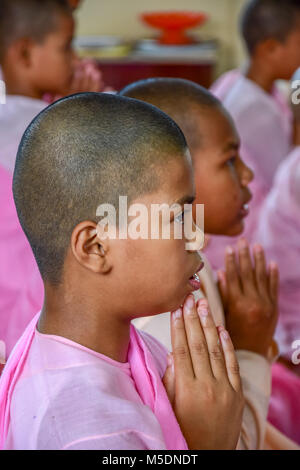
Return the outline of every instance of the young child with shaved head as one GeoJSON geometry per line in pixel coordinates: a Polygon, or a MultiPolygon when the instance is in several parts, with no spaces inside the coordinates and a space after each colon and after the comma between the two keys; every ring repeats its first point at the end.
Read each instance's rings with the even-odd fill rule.
{"type": "Polygon", "coordinates": [[[6,87],[6,103],[0,106],[0,139],[1,143],[0,158],[0,184],[2,188],[2,202],[0,210],[0,292],[0,339],[5,347],[1,352],[0,361],[5,361],[14,345],[28,323],[32,318],[37,307],[42,305],[43,297],[42,284],[31,249],[18,221],[11,191],[12,177],[18,145],[25,130],[31,121],[46,105],[42,98],[46,92],[63,93],[71,82],[74,66],[74,57],[71,45],[73,37],[74,23],[72,11],[67,0],[0,0],[0,62],[6,87]]]}
{"type": "Polygon", "coordinates": [[[111,95],[89,93],[70,96],[55,103],[39,114],[25,132],[18,151],[13,182],[13,193],[20,222],[32,248],[44,282],[45,300],[42,311],[36,315],[16,345],[5,367],[0,380],[0,447],[6,449],[58,449],[131,450],[163,449],[176,450],[197,449],[235,449],[240,434],[243,405],[242,387],[233,346],[227,330],[216,327],[204,301],[195,302],[191,294],[195,287],[190,278],[202,266],[196,229],[194,246],[187,249],[182,217],[185,203],[195,198],[192,164],[185,139],[175,122],[155,107],[139,101],[111,95]],[[119,195],[127,196],[129,204],[143,204],[149,213],[153,204],[177,205],[173,218],[159,223],[160,234],[163,223],[169,226],[170,238],[140,239],[122,235],[127,214],[111,223],[119,237],[101,229],[97,215],[99,204],[110,204],[118,210],[119,195]],[[137,331],[131,324],[131,319],[175,309],[172,317],[173,365],[166,368],[167,352],[153,337],[137,331]]]}
{"type": "MultiPolygon", "coordinates": [[[[139,81],[127,86],[120,94],[153,104],[171,116],[184,132],[190,149],[195,173],[196,195],[196,202],[204,204],[204,222],[205,232],[211,235],[225,235],[232,236],[242,233],[247,212],[243,206],[252,198],[248,186],[253,178],[253,173],[244,163],[239,153],[240,140],[230,116],[217,98],[200,86],[188,80],[161,78],[139,81]]],[[[213,314],[217,324],[225,324],[224,311],[226,315],[226,324],[233,339],[240,365],[246,402],[240,448],[262,448],[270,445],[270,434],[276,433],[266,422],[270,392],[270,359],[274,358],[274,349],[275,345],[272,341],[277,319],[277,293],[278,273],[277,266],[273,263],[267,268],[262,247],[257,244],[253,250],[254,265],[252,263],[248,245],[243,238],[238,244],[238,262],[236,262],[233,249],[228,250],[226,256],[226,273],[220,272],[220,295],[216,287],[208,260],[205,267],[199,274],[213,314]],[[267,434],[267,445],[264,439],[267,434]]],[[[135,324],[156,337],[168,347],[171,348],[168,314],[163,314],[154,318],[138,319],[135,324]]],[[[284,447],[282,437],[272,440],[274,447],[284,447]]]]}
{"type": "Polygon", "coordinates": [[[7,95],[6,104],[0,107],[1,137],[2,146],[0,160],[1,165],[13,173],[16,152],[23,133],[30,122],[47,104],[42,100],[45,93],[64,93],[68,88],[72,78],[75,58],[73,54],[71,45],[73,37],[74,25],[71,8],[67,0],[44,0],[40,2],[33,0],[0,0],[0,62],[7,95]]]}
{"type": "Polygon", "coordinates": [[[69,94],[76,91],[100,91],[99,84],[100,74],[96,72],[96,78],[91,79],[80,69],[84,66],[89,69],[94,67],[87,64],[78,64],[72,49],[74,22],[72,14],[75,1],[71,7],[68,0],[0,0],[0,55],[1,77],[5,82],[6,93],[5,104],[0,104],[0,180],[1,194],[0,217],[0,341],[3,346],[0,350],[0,363],[4,362],[29,321],[43,302],[43,286],[31,249],[18,221],[11,192],[12,176],[17,150],[23,133],[33,118],[48,105],[45,101],[46,93],[51,96],[69,94]]]}
{"type": "MultiPolygon", "coordinates": [[[[254,236],[260,216],[260,210],[265,199],[271,189],[277,168],[292,150],[293,142],[293,118],[287,98],[277,84],[277,80],[290,80],[293,74],[300,65],[299,49],[300,45],[300,0],[249,0],[242,12],[240,23],[241,34],[246,46],[249,58],[247,63],[243,70],[234,70],[223,75],[213,86],[211,90],[216,96],[220,98],[224,106],[232,116],[241,140],[241,153],[246,163],[254,170],[255,178],[250,186],[254,197],[250,203],[251,210],[245,226],[245,236],[250,241],[255,241],[254,236]]],[[[208,245],[207,250],[214,268],[218,268],[223,262],[223,251],[227,244],[232,242],[228,238],[212,237],[208,245]]]]}

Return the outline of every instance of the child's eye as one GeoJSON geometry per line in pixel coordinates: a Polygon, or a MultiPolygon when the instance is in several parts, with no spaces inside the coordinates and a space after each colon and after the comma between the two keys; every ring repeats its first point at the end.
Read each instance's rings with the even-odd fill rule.
{"type": "Polygon", "coordinates": [[[232,156],[226,163],[231,166],[234,166],[236,161],[236,156],[232,156]]]}
{"type": "Polygon", "coordinates": [[[179,223],[184,224],[184,216],[185,212],[184,211],[182,212],[178,215],[176,216],[174,220],[179,223]]]}
{"type": "Polygon", "coordinates": [[[177,222],[181,224],[184,224],[185,221],[185,217],[187,216],[187,214],[191,212],[191,208],[188,208],[184,210],[184,211],[179,214],[174,218],[175,222],[177,222]]]}

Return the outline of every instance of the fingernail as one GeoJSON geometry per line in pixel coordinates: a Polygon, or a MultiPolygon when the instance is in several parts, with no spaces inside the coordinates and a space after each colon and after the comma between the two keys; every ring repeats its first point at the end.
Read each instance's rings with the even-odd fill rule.
{"type": "Polygon", "coordinates": [[[191,310],[192,310],[195,304],[194,299],[195,298],[191,295],[192,296],[188,296],[188,298],[186,300],[185,305],[186,309],[191,310]]]}
{"type": "Polygon", "coordinates": [[[203,307],[208,308],[208,302],[206,298],[204,297],[202,298],[200,298],[198,302],[198,307],[202,306],[203,307]]]}
{"type": "Polygon", "coordinates": [[[198,311],[199,315],[201,315],[203,317],[207,317],[208,315],[208,306],[206,305],[200,304],[198,307],[198,311]]]}
{"type": "Polygon", "coordinates": [[[253,247],[254,252],[259,254],[262,253],[263,249],[263,247],[259,244],[255,244],[253,247]]]}
{"type": "Polygon", "coordinates": [[[242,249],[246,249],[248,246],[248,244],[245,238],[241,238],[238,242],[239,248],[242,249]]]}
{"type": "Polygon", "coordinates": [[[271,270],[276,270],[278,269],[278,265],[275,261],[271,261],[269,266],[271,270]]]}
{"type": "Polygon", "coordinates": [[[177,309],[174,313],[173,311],[173,318],[174,320],[179,319],[182,315],[182,309],[181,308],[177,309]]]}
{"type": "Polygon", "coordinates": [[[222,338],[223,339],[226,341],[230,340],[229,339],[229,335],[227,331],[225,330],[223,330],[220,334],[220,335],[222,338]]]}
{"type": "Polygon", "coordinates": [[[234,253],[233,248],[231,246],[227,246],[226,249],[226,254],[231,255],[234,253]]]}

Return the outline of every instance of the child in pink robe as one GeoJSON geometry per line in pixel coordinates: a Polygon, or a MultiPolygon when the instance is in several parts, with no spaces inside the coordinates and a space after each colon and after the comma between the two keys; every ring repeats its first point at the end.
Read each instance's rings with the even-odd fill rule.
{"type": "Polygon", "coordinates": [[[194,188],[192,166],[185,139],[180,129],[169,117],[154,107],[136,100],[108,95],[87,93],[75,95],[56,102],[37,116],[24,135],[18,152],[13,181],[13,194],[21,224],[28,237],[44,281],[45,299],[42,311],[33,319],[11,353],[0,380],[0,447],[6,449],[160,449],[235,448],[240,431],[243,406],[242,386],[232,343],[224,328],[217,330],[204,302],[198,303],[198,313],[191,294],[196,288],[191,279],[201,266],[198,236],[193,247],[186,248],[187,239],[174,237],[175,225],[182,228],[183,203],[193,200],[194,188]],[[168,221],[172,228],[170,239],[141,240],[107,235],[96,221],[102,203],[118,201],[121,186],[122,193],[150,210],[152,203],[180,204],[176,218],[168,221]],[[173,365],[168,368],[168,382],[162,382],[167,360],[164,348],[148,335],[138,333],[131,324],[132,319],[166,310],[174,310],[172,328],[174,345],[188,353],[175,355],[173,365]],[[199,358],[191,345],[204,340],[206,353],[199,358]],[[204,390],[202,379],[214,394],[222,393],[222,400],[211,400],[204,390]],[[208,345],[225,357],[222,363],[208,353],[208,345]]]}
{"type": "Polygon", "coordinates": [[[11,187],[16,155],[21,138],[26,128],[35,116],[47,106],[43,99],[46,92],[54,94],[63,93],[72,85],[73,68],[75,64],[71,44],[74,26],[72,14],[67,2],[49,1],[44,3],[42,10],[38,1],[25,2],[16,0],[6,0],[1,3],[0,25],[1,63],[1,78],[6,82],[6,104],[0,104],[0,189],[1,193],[0,218],[0,329],[1,352],[2,361],[6,360],[25,327],[42,306],[43,298],[43,284],[32,251],[20,226],[14,205],[11,187]],[[27,28],[26,38],[19,38],[19,17],[23,21],[22,32],[27,28]],[[37,47],[36,36],[40,37],[40,27],[44,34],[43,42],[37,47]],[[29,63],[24,60],[25,55],[28,59],[29,63]],[[33,41],[28,41],[29,36],[33,41]],[[25,8],[26,12],[21,11],[25,8]]]}
{"type": "Polygon", "coordinates": [[[281,353],[285,358],[291,361],[294,341],[300,340],[300,315],[299,311],[300,293],[300,275],[298,259],[300,255],[300,245],[299,241],[300,223],[300,147],[297,147],[280,167],[276,176],[273,187],[262,209],[262,215],[257,230],[256,236],[259,241],[264,244],[268,258],[273,259],[280,265],[280,294],[279,298],[280,314],[277,335],[281,353]]]}
{"type": "MultiPolygon", "coordinates": [[[[246,163],[254,170],[255,178],[251,185],[253,198],[249,205],[250,210],[245,227],[244,235],[251,242],[255,242],[254,236],[257,224],[260,218],[260,211],[265,198],[271,189],[276,171],[281,162],[286,158],[292,148],[293,140],[293,127],[292,114],[289,108],[287,101],[276,85],[276,80],[289,80],[295,71],[300,65],[298,50],[298,43],[300,35],[299,25],[300,7],[294,2],[279,2],[275,0],[263,0],[259,1],[251,0],[246,6],[241,19],[241,25],[242,35],[249,53],[249,62],[243,71],[234,70],[225,74],[212,87],[212,92],[220,98],[226,108],[232,116],[241,139],[241,153],[246,163]]],[[[206,252],[214,269],[218,269],[223,263],[223,253],[226,246],[234,242],[225,237],[211,237],[207,247],[206,252]]]]}
{"type": "Polygon", "coordinates": [[[300,343],[300,315],[299,304],[300,300],[299,265],[298,260],[300,253],[299,235],[300,231],[300,147],[297,147],[280,166],[275,179],[273,188],[262,207],[262,215],[257,230],[256,236],[265,246],[267,256],[277,261],[280,266],[281,279],[279,297],[279,305],[280,313],[276,336],[285,365],[295,373],[295,375],[283,365],[275,366],[273,373],[273,393],[271,398],[269,415],[271,421],[279,429],[291,438],[300,443],[300,432],[299,428],[300,412],[299,394],[300,382],[300,372],[296,354],[300,343]]]}
{"type": "MultiPolygon", "coordinates": [[[[139,81],[131,84],[121,91],[122,95],[142,100],[157,106],[172,117],[181,127],[188,141],[195,169],[197,201],[204,203],[205,207],[204,228],[210,233],[226,233],[233,229],[241,231],[243,227],[243,220],[238,211],[235,217],[232,203],[229,199],[248,198],[247,187],[252,177],[250,170],[244,165],[242,159],[237,156],[233,161],[233,154],[238,152],[238,136],[227,113],[218,101],[206,90],[187,80],[159,78],[139,81]],[[215,196],[218,190],[227,197],[222,210],[223,199],[215,196]],[[226,158],[226,142],[231,142],[231,147],[226,158]],[[226,205],[229,209],[225,213],[226,205]],[[241,196],[240,191],[246,194],[241,196]]],[[[255,296],[253,289],[250,297],[246,299],[245,288],[242,294],[245,304],[243,310],[241,297],[236,294],[230,310],[222,301],[208,259],[203,257],[205,265],[199,274],[202,285],[202,291],[198,291],[193,295],[198,296],[206,295],[216,324],[225,324],[225,319],[233,328],[237,319],[236,308],[239,308],[242,319],[236,333],[239,339],[237,354],[241,371],[246,402],[242,432],[239,444],[239,449],[260,449],[269,447],[271,426],[266,421],[271,389],[271,366],[278,353],[275,343],[270,344],[264,353],[258,349],[260,342],[260,335],[263,343],[271,330],[271,337],[275,330],[275,325],[270,316],[265,326],[262,312],[268,299],[259,300],[260,292],[255,296]],[[252,321],[250,319],[248,327],[243,326],[247,321],[247,310],[256,309],[259,302],[261,303],[261,331],[253,331],[252,321]],[[254,343],[248,341],[252,337],[254,343]],[[235,318],[232,324],[232,314],[235,318]]],[[[169,319],[169,314],[165,313],[157,316],[137,319],[135,325],[158,339],[170,350],[172,350],[169,319]]],[[[239,257],[243,252],[239,246],[239,257]]],[[[246,270],[252,270],[251,264],[246,270]]],[[[278,449],[282,446],[277,441],[278,449]]],[[[253,257],[258,258],[255,251],[253,257]]],[[[259,282],[264,282],[262,277],[259,282]]]]}
{"type": "MultiPolygon", "coordinates": [[[[100,72],[94,63],[88,60],[80,61],[75,58],[71,45],[74,26],[72,15],[67,2],[51,0],[44,3],[42,9],[38,0],[31,0],[27,2],[15,0],[1,1],[0,31],[10,31],[6,38],[0,36],[1,51],[3,49],[0,60],[0,79],[5,80],[7,93],[5,104],[0,104],[0,160],[1,172],[0,239],[0,341],[2,345],[0,357],[5,361],[23,330],[28,323],[42,306],[43,296],[42,281],[29,245],[17,218],[11,191],[11,176],[5,176],[5,169],[12,175],[19,143],[26,128],[34,117],[47,106],[46,102],[52,102],[57,95],[66,95],[82,91],[101,91],[103,85],[100,72]],[[36,35],[40,33],[38,26],[43,29],[44,41],[40,46],[40,55],[36,57],[36,35]],[[27,28],[26,39],[15,37],[19,30],[19,18],[27,19],[22,28],[27,28]],[[31,57],[30,68],[24,61],[24,55],[19,47],[22,42],[27,57],[31,57]],[[32,38],[32,48],[29,44],[28,37],[32,38]],[[11,253],[16,253],[12,259],[11,253]],[[32,27],[33,21],[36,26],[32,27]],[[53,22],[54,26],[49,28],[53,22]]],[[[75,8],[74,1],[71,8],[75,8]]]]}

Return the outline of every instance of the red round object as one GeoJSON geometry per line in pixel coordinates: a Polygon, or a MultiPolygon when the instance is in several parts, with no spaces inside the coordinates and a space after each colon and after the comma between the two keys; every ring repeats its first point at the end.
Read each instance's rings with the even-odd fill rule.
{"type": "Polygon", "coordinates": [[[158,40],[161,44],[174,45],[181,45],[193,43],[193,39],[186,35],[186,29],[202,25],[208,18],[206,14],[198,12],[184,11],[172,11],[168,12],[150,12],[141,14],[141,19],[148,25],[162,30],[162,33],[158,40]]]}

